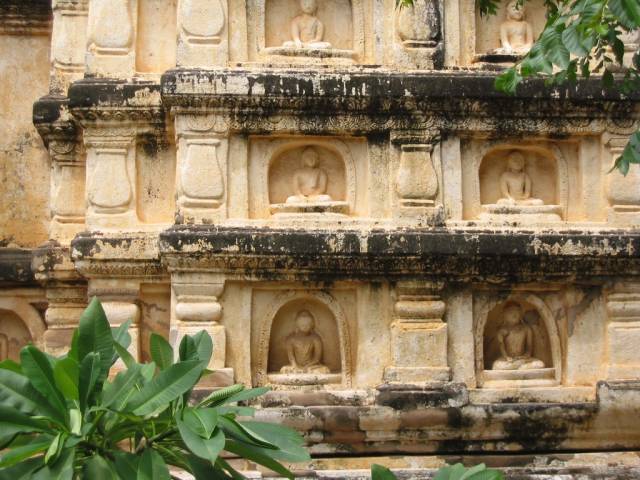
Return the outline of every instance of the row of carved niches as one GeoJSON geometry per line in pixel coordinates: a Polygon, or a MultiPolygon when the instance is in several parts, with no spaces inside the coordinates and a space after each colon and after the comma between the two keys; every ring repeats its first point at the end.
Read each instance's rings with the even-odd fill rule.
{"type": "Polygon", "coordinates": [[[573,218],[579,214],[577,205],[569,206],[572,200],[576,200],[577,187],[570,189],[570,175],[577,179],[577,147],[574,143],[534,142],[501,143],[484,139],[463,141],[463,156],[469,158],[470,162],[463,162],[463,206],[465,219],[505,223],[539,223],[556,222],[573,218]]]}
{"type": "Polygon", "coordinates": [[[253,306],[258,322],[252,326],[252,347],[254,379],[255,384],[302,386],[324,385],[351,386],[352,375],[351,328],[348,318],[354,318],[353,306],[355,302],[354,292],[346,291],[329,293],[310,290],[254,290],[253,306]]]}
{"type": "Polygon", "coordinates": [[[533,387],[558,385],[561,379],[561,354],[560,339],[554,315],[542,299],[534,294],[516,294],[503,301],[481,303],[478,314],[479,320],[475,328],[476,374],[478,386],[489,388],[514,387],[533,387]]]}
{"type": "Polygon", "coordinates": [[[250,218],[294,218],[302,214],[319,218],[337,218],[362,214],[364,200],[362,192],[366,191],[366,175],[367,151],[365,142],[357,139],[349,140],[314,138],[305,139],[256,137],[251,140],[250,149],[249,176],[250,218]]]}

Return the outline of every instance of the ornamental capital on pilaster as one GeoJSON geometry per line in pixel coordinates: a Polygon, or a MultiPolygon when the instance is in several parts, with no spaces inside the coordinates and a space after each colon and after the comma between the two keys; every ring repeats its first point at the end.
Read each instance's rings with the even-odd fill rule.
{"type": "Polygon", "coordinates": [[[421,146],[424,148],[431,147],[429,151],[433,150],[433,145],[439,141],[441,136],[440,130],[434,125],[430,125],[426,127],[428,128],[412,130],[393,130],[390,135],[390,139],[393,144],[400,146],[421,146]]]}
{"type": "Polygon", "coordinates": [[[177,138],[219,137],[223,137],[227,135],[229,128],[229,120],[226,114],[222,112],[195,112],[186,110],[174,109],[177,138]]]}
{"type": "Polygon", "coordinates": [[[70,11],[81,12],[85,14],[88,12],[89,4],[89,0],[52,0],[52,9],[55,11],[70,11]]]}

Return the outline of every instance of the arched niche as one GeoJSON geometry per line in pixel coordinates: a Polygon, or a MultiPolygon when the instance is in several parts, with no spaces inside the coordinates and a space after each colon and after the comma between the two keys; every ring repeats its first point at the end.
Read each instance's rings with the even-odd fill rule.
{"type": "Polygon", "coordinates": [[[342,63],[346,61],[350,63],[363,57],[365,40],[365,27],[364,0],[317,0],[318,8],[315,15],[324,26],[323,41],[330,43],[331,48],[313,49],[292,49],[282,47],[286,42],[291,40],[291,21],[302,12],[299,0],[254,0],[256,4],[255,16],[250,23],[254,25],[254,30],[249,32],[250,42],[254,34],[258,54],[266,59],[287,59],[304,58],[307,63],[316,60],[342,63]]]}
{"type": "Polygon", "coordinates": [[[351,386],[352,368],[348,326],[344,311],[331,295],[320,292],[283,292],[277,297],[263,317],[259,336],[258,359],[255,369],[256,383],[260,385],[276,384],[287,385],[320,385],[325,384],[351,386]],[[328,372],[294,373],[282,373],[282,367],[289,364],[287,356],[287,337],[296,331],[295,320],[300,311],[307,311],[314,317],[315,323],[314,331],[321,338],[323,354],[320,362],[328,368],[328,372]]]}
{"type": "Polygon", "coordinates": [[[328,141],[321,139],[296,140],[273,142],[263,153],[265,160],[261,168],[260,180],[255,190],[256,197],[261,199],[261,204],[267,206],[266,215],[281,214],[326,213],[345,215],[354,211],[356,196],[356,169],[354,160],[349,148],[344,142],[337,140],[328,141]],[[331,197],[331,201],[311,202],[303,205],[296,203],[287,203],[287,199],[295,194],[294,179],[296,172],[303,167],[303,153],[308,150],[313,150],[318,155],[318,167],[327,175],[327,194],[331,197]]]}
{"type": "Polygon", "coordinates": [[[477,172],[474,178],[472,199],[476,216],[485,220],[507,219],[516,214],[522,221],[559,221],[566,217],[568,202],[568,164],[559,148],[555,146],[541,146],[530,143],[509,143],[487,142],[474,162],[473,171],[477,172]],[[502,195],[499,181],[507,169],[508,159],[514,152],[523,156],[525,161],[524,171],[531,180],[531,198],[541,200],[543,205],[515,206],[500,205],[502,195]]]}
{"type": "MultiPolygon", "coordinates": [[[[19,353],[21,348],[30,343],[39,343],[42,339],[45,329],[44,323],[40,315],[35,308],[26,301],[19,298],[0,298],[0,355],[4,354],[12,360],[19,361],[19,353]]],[[[0,358],[1,361],[6,358],[0,358]]]]}
{"type": "Polygon", "coordinates": [[[532,294],[513,294],[503,301],[495,302],[489,306],[476,325],[474,333],[476,358],[476,373],[479,387],[495,388],[546,386],[553,386],[561,383],[562,375],[562,359],[561,340],[553,313],[541,298],[532,294]],[[544,363],[542,368],[521,369],[507,370],[494,368],[494,362],[501,357],[498,336],[499,330],[503,327],[504,309],[511,305],[519,306],[522,313],[522,322],[532,331],[533,347],[531,357],[544,363]]]}

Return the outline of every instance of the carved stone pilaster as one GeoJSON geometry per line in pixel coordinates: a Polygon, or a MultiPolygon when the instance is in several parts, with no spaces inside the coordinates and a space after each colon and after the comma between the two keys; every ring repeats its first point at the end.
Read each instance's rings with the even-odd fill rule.
{"type": "Polygon", "coordinates": [[[398,155],[398,166],[395,181],[396,198],[394,211],[396,217],[416,219],[425,218],[433,222],[441,222],[443,207],[439,197],[441,180],[438,173],[440,169],[438,160],[440,149],[435,135],[424,136],[396,134],[392,139],[398,155]]]}
{"type": "MultiPolygon", "coordinates": [[[[624,225],[635,226],[640,225],[640,168],[636,165],[631,165],[629,171],[626,176],[616,170],[609,173],[606,178],[607,184],[607,198],[609,203],[608,214],[608,222],[614,225],[624,225]]],[[[625,147],[629,141],[629,136],[614,136],[605,144],[610,155],[612,166],[615,161],[623,152],[625,147]]]]}
{"type": "Polygon", "coordinates": [[[137,4],[136,0],[91,0],[88,15],[86,67],[89,74],[100,76],[123,78],[131,77],[135,72],[135,31],[137,4]]]}
{"type": "Polygon", "coordinates": [[[86,131],[84,136],[87,153],[87,183],[86,187],[87,207],[87,225],[90,229],[131,228],[137,224],[136,206],[135,157],[135,144],[136,134],[135,129],[91,128],[86,131]]]}
{"type": "Polygon", "coordinates": [[[228,143],[226,122],[220,116],[213,115],[176,114],[176,123],[178,157],[177,194],[177,203],[179,223],[218,223],[226,218],[226,179],[228,143]]]}
{"type": "Polygon", "coordinates": [[[228,37],[227,0],[180,0],[178,8],[178,32],[177,63],[178,67],[202,67],[223,66],[227,64],[229,54],[228,37]]]}
{"type": "Polygon", "coordinates": [[[437,0],[416,0],[412,5],[399,8],[395,8],[395,40],[392,45],[393,63],[409,67],[425,69],[433,69],[438,59],[438,49],[441,39],[440,16],[437,0]]]}
{"type": "Polygon", "coordinates": [[[80,317],[87,304],[87,287],[86,282],[76,270],[70,256],[69,248],[61,246],[54,242],[50,242],[35,250],[32,259],[32,269],[36,279],[45,289],[48,305],[45,314],[45,320],[47,328],[43,335],[42,344],[46,352],[53,355],[60,355],[66,353],[70,345],[73,333],[79,322],[80,317]]]}
{"type": "Polygon", "coordinates": [[[81,148],[77,125],[67,111],[68,100],[64,97],[46,96],[37,101],[34,107],[34,123],[48,149],[51,165],[51,183],[49,204],[51,211],[51,219],[49,231],[49,238],[67,245],[75,235],[85,229],[85,203],[84,199],[85,183],[85,163],[81,148]]]}
{"type": "Polygon", "coordinates": [[[391,351],[392,365],[385,369],[385,381],[390,382],[406,383],[439,382],[448,381],[450,377],[447,356],[447,324],[443,321],[446,305],[440,296],[442,285],[434,282],[412,281],[398,282],[396,289],[396,301],[394,307],[394,318],[391,328],[391,351]]]}
{"type": "Polygon", "coordinates": [[[51,60],[52,66],[50,91],[61,94],[65,94],[70,84],[74,81],[82,78],[85,68],[85,56],[87,23],[89,0],[53,0],[53,23],[51,53],[51,60]]]}
{"type": "Polygon", "coordinates": [[[177,355],[180,342],[185,335],[193,335],[204,329],[213,339],[213,354],[208,367],[214,374],[209,382],[219,385],[233,383],[233,369],[226,368],[226,336],[225,327],[220,322],[222,315],[222,306],[220,302],[220,298],[224,290],[224,278],[221,274],[193,272],[185,273],[175,271],[172,275],[172,285],[174,293],[174,305],[170,333],[170,340],[177,355]]]}
{"type": "Polygon", "coordinates": [[[606,377],[609,380],[640,380],[640,338],[640,283],[620,282],[613,287],[607,295],[607,310],[608,314],[607,337],[607,343],[608,361],[606,377]]]}

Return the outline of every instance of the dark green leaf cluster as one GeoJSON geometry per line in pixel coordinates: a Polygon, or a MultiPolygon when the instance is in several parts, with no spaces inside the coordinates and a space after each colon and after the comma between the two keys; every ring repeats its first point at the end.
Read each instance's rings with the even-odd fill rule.
{"type": "MultiPolygon", "coordinates": [[[[466,468],[459,463],[454,465],[441,468],[434,477],[434,480],[504,480],[504,476],[500,471],[487,468],[485,464],[480,464],[470,468],[466,468]]],[[[397,478],[388,468],[375,464],[371,467],[372,480],[396,480],[397,478]]]]}
{"type": "Polygon", "coordinates": [[[264,388],[245,390],[241,384],[215,391],[196,405],[189,402],[191,392],[199,380],[208,373],[206,369],[212,354],[212,340],[205,331],[182,339],[177,357],[166,339],[152,334],[150,349],[153,363],[138,364],[127,350],[132,340],[128,332],[130,322],[112,329],[98,300],[94,298],[81,317],[68,354],[58,358],[50,356],[31,345],[22,349],[20,364],[8,360],[0,363],[0,449],[4,449],[0,462],[0,480],[43,479],[171,479],[169,467],[191,473],[196,479],[244,479],[220,453],[224,452],[253,461],[289,478],[294,476],[279,461],[297,462],[309,460],[301,435],[282,426],[238,419],[253,416],[254,409],[235,405],[266,393],[264,388]],[[112,367],[117,364],[118,373],[109,377],[112,367]]]}

